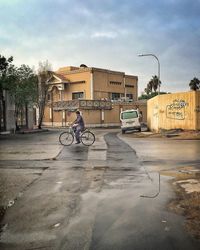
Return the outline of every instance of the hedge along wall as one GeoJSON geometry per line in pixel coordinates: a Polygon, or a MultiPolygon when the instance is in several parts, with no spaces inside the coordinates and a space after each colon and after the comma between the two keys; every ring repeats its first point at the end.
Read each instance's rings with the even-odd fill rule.
{"type": "Polygon", "coordinates": [[[147,101],[147,123],[150,130],[154,131],[158,131],[161,129],[177,129],[179,128],[187,130],[195,130],[200,129],[200,91],[192,91],[188,92],[169,94],[157,96],[147,101]]]}

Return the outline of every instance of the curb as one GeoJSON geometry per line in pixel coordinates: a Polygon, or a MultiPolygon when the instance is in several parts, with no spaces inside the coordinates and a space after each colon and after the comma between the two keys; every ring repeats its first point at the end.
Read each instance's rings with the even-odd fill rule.
{"type": "Polygon", "coordinates": [[[37,133],[46,132],[50,131],[47,129],[35,129],[33,130],[29,130],[25,131],[27,130],[17,132],[16,134],[30,134],[37,133]]]}

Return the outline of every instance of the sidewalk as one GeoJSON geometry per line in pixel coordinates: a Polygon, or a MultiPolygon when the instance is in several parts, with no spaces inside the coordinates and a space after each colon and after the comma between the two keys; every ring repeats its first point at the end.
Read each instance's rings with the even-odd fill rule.
{"type": "Polygon", "coordinates": [[[28,133],[20,134],[10,134],[0,135],[0,203],[0,221],[3,216],[7,208],[8,208],[14,204],[16,200],[20,197],[29,185],[38,179],[45,169],[46,169],[50,166],[50,162],[55,159],[58,154],[59,154],[63,147],[58,140],[60,132],[59,130],[51,131],[46,131],[43,133],[34,131],[25,131],[28,133]]]}
{"type": "MultiPolygon", "coordinates": [[[[8,134],[0,135],[0,220],[3,215],[6,208],[13,204],[30,184],[37,180],[44,171],[51,166],[54,161],[64,147],[59,142],[59,136],[62,130],[63,129],[51,129],[48,130],[37,133],[32,131],[27,131],[23,134],[8,134]]],[[[88,159],[92,160],[101,159],[105,159],[106,155],[106,144],[103,138],[104,132],[100,130],[95,132],[96,138],[96,142],[90,149],[88,155],[88,159]]]]}
{"type": "Polygon", "coordinates": [[[60,151],[63,147],[58,140],[60,131],[36,130],[28,130],[18,134],[14,134],[0,135],[0,159],[3,160],[43,160],[54,159],[58,155],[60,151]]]}

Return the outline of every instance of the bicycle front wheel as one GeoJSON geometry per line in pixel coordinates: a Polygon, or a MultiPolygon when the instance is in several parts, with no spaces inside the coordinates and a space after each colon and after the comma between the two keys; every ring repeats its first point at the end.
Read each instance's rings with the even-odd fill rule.
{"type": "Polygon", "coordinates": [[[91,146],[95,141],[95,136],[92,132],[88,131],[86,131],[82,133],[81,138],[81,142],[86,146],[91,146]]]}
{"type": "Polygon", "coordinates": [[[74,139],[74,137],[71,133],[67,132],[62,132],[59,137],[59,141],[62,145],[67,146],[71,145],[73,143],[74,139]]]}

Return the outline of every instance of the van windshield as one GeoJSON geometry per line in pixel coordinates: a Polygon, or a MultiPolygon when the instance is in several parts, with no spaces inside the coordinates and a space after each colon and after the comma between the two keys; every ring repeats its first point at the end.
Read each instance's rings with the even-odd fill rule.
{"type": "Polygon", "coordinates": [[[131,111],[129,112],[125,112],[121,114],[121,119],[128,119],[137,118],[138,116],[138,115],[137,111],[131,111]]]}

